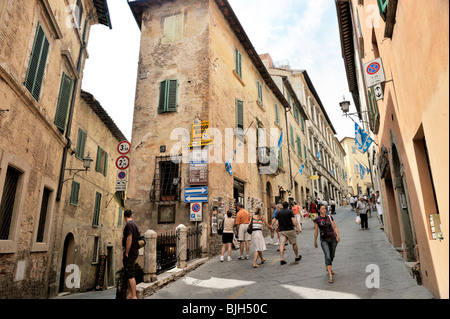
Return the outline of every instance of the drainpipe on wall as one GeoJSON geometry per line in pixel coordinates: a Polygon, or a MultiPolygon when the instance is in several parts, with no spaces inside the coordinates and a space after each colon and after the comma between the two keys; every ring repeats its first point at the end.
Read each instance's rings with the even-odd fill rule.
{"type": "Polygon", "coordinates": [[[66,140],[67,138],[67,143],[63,150],[63,154],[60,171],[60,175],[58,185],[56,200],[58,203],[61,199],[62,189],[64,181],[65,173],[66,168],[67,156],[72,144],[70,137],[73,116],[78,88],[83,58],[83,53],[87,45],[86,40],[87,27],[90,20],[101,17],[110,15],[106,14],[92,17],[86,19],[84,26],[83,34],[82,39],[82,47],[81,45],[77,65],[77,76],[74,81],[72,96],[69,111],[68,119],[65,134],[66,140]]]}

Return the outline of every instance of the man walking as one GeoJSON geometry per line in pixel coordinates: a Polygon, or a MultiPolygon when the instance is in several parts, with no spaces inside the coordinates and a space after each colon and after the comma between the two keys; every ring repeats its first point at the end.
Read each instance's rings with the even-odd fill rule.
{"type": "Polygon", "coordinates": [[[283,209],[278,212],[277,216],[273,219],[271,227],[277,221],[278,221],[280,237],[280,264],[283,265],[287,263],[284,259],[284,251],[286,242],[289,241],[289,243],[293,245],[293,249],[295,254],[295,261],[300,261],[302,256],[298,254],[298,247],[296,241],[296,236],[300,231],[292,210],[288,209],[289,205],[288,202],[283,202],[283,209]]]}
{"type": "Polygon", "coordinates": [[[124,228],[122,241],[123,253],[123,259],[124,275],[127,282],[128,288],[127,299],[137,299],[136,292],[135,267],[136,260],[138,256],[138,252],[139,248],[138,239],[139,230],[137,225],[132,219],[132,210],[124,210],[124,217],[126,224],[124,228]]]}
{"type": "Polygon", "coordinates": [[[238,240],[240,244],[240,256],[238,257],[239,261],[244,259],[243,253],[244,249],[244,245],[245,243],[246,255],[245,259],[249,260],[249,250],[250,246],[249,242],[252,236],[247,232],[248,226],[250,222],[250,216],[249,212],[244,209],[240,203],[237,203],[236,208],[237,212],[236,217],[236,227],[238,240]]]}
{"type": "Polygon", "coordinates": [[[360,216],[361,220],[361,228],[367,230],[369,229],[368,224],[368,218],[367,213],[368,209],[368,205],[365,200],[363,196],[361,196],[360,199],[361,200],[357,202],[356,206],[356,210],[357,216],[360,216]]]}

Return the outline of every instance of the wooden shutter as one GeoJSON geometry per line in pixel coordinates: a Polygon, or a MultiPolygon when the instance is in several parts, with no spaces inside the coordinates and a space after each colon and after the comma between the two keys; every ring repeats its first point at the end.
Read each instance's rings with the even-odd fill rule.
{"type": "Polygon", "coordinates": [[[277,104],[276,103],[274,107],[275,109],[275,119],[277,124],[280,124],[280,119],[279,108],[277,104]]]}
{"type": "Polygon", "coordinates": [[[50,44],[40,24],[39,24],[37,28],[35,39],[32,52],[30,59],[29,65],[25,82],[25,86],[35,99],[39,102],[42,85],[43,80],[49,51],[50,44]]]}
{"type": "Polygon", "coordinates": [[[291,140],[291,144],[294,150],[295,150],[295,143],[293,129],[292,125],[290,125],[290,130],[291,140]]]}
{"type": "Polygon", "coordinates": [[[70,204],[77,205],[78,205],[79,198],[79,194],[80,184],[74,181],[72,181],[72,187],[70,199],[70,204]]]}
{"type": "Polygon", "coordinates": [[[84,158],[85,148],[86,143],[87,135],[83,130],[79,129],[78,132],[77,142],[76,149],[76,153],[75,155],[77,158],[82,160],[84,158]]]}
{"type": "Polygon", "coordinates": [[[297,151],[300,158],[302,158],[302,155],[301,142],[300,138],[297,135],[297,151]]]}
{"type": "Polygon", "coordinates": [[[106,176],[107,174],[107,167],[108,159],[108,155],[105,151],[104,166],[103,175],[106,176]]]}
{"type": "Polygon", "coordinates": [[[101,172],[101,161],[102,155],[101,157],[102,151],[102,150],[100,146],[98,146],[96,162],[96,170],[97,172],[101,172]]]}
{"type": "Polygon", "coordinates": [[[64,132],[66,124],[67,116],[70,103],[71,96],[72,91],[73,81],[66,73],[63,73],[60,90],[57,109],[54,123],[61,132],[64,132]]]}
{"type": "Polygon", "coordinates": [[[98,226],[99,222],[99,217],[101,205],[101,193],[96,192],[95,203],[94,211],[93,224],[91,225],[95,226],[98,226]]]}
{"type": "Polygon", "coordinates": [[[236,101],[236,128],[240,128],[240,129],[244,130],[244,105],[243,101],[237,100],[236,101]]]}
{"type": "Polygon", "coordinates": [[[167,80],[160,83],[160,90],[158,108],[158,112],[159,114],[167,112],[177,112],[177,106],[178,100],[177,96],[178,86],[178,80],[167,80]]]}
{"type": "Polygon", "coordinates": [[[242,80],[242,59],[241,54],[237,48],[235,49],[236,69],[235,71],[242,80]]]}
{"type": "Polygon", "coordinates": [[[165,82],[167,82],[168,88],[167,106],[166,109],[167,112],[176,112],[177,110],[177,99],[178,81],[176,80],[169,80],[165,82]]]}

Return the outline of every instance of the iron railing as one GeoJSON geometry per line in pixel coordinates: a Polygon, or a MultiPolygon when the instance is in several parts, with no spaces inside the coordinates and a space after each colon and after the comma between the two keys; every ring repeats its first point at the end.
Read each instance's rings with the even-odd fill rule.
{"type": "Polygon", "coordinates": [[[156,256],[157,272],[155,273],[159,274],[175,267],[177,263],[177,236],[175,231],[168,231],[170,232],[162,233],[158,234],[157,239],[157,258],[156,256]]]}
{"type": "Polygon", "coordinates": [[[198,227],[189,228],[187,234],[187,261],[202,257],[201,256],[202,251],[201,242],[202,226],[196,226],[198,227]]]}

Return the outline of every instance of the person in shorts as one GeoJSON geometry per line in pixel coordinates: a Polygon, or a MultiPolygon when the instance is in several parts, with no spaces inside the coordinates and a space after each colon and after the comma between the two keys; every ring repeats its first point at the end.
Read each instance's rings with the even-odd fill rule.
{"type": "Polygon", "coordinates": [[[136,292],[135,267],[136,260],[138,256],[139,252],[138,236],[139,232],[138,226],[136,224],[132,219],[132,210],[124,210],[124,218],[126,223],[124,228],[122,241],[123,253],[123,258],[124,276],[127,281],[128,287],[127,299],[137,299],[136,292]]]}
{"type": "Polygon", "coordinates": [[[247,232],[248,226],[250,222],[250,216],[249,212],[245,210],[239,202],[236,206],[237,213],[236,218],[237,237],[240,244],[240,256],[238,257],[239,261],[244,259],[243,253],[245,244],[246,254],[245,259],[249,260],[249,254],[251,235],[247,232]]]}
{"type": "Polygon", "coordinates": [[[297,223],[292,210],[288,209],[289,205],[288,202],[283,202],[283,209],[278,212],[277,216],[273,219],[271,227],[277,220],[278,222],[279,231],[280,237],[280,264],[283,265],[287,263],[284,259],[284,251],[286,242],[292,244],[295,255],[295,261],[300,261],[301,257],[298,252],[298,247],[296,242],[297,238],[296,239],[297,235],[300,231],[299,226],[297,223]]]}
{"type": "Polygon", "coordinates": [[[234,235],[235,220],[232,217],[232,211],[228,211],[224,221],[223,220],[224,226],[223,225],[222,244],[222,249],[221,253],[220,260],[222,263],[224,261],[224,257],[225,251],[228,244],[228,256],[227,260],[230,261],[232,260],[231,256],[233,239],[234,235]]]}

